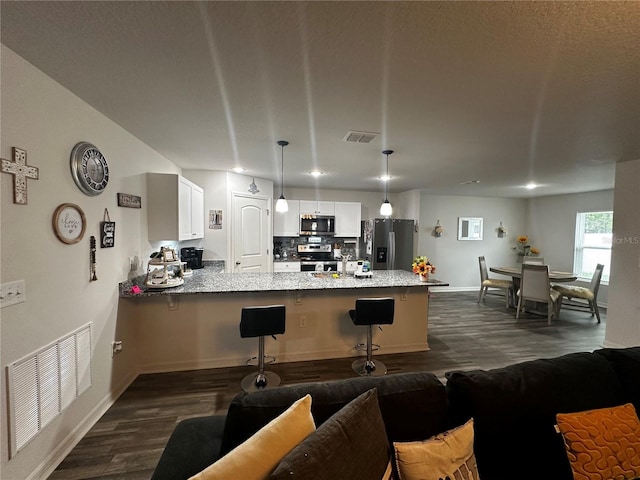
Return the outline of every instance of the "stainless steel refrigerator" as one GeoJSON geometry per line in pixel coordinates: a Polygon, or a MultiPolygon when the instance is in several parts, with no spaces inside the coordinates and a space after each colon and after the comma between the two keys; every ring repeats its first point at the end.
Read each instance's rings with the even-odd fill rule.
{"type": "Polygon", "coordinates": [[[360,239],[360,256],[370,261],[373,270],[406,270],[410,272],[413,259],[413,246],[415,231],[415,221],[408,219],[399,219],[377,218],[369,220],[362,221],[362,233],[360,239]]]}

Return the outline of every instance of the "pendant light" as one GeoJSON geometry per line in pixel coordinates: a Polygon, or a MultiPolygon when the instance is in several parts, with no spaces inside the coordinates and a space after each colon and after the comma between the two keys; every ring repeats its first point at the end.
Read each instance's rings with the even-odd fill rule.
{"type": "Polygon", "coordinates": [[[281,194],[276,203],[275,208],[277,212],[284,213],[288,211],[288,204],[284,196],[283,190],[284,188],[284,168],[283,163],[284,165],[283,157],[284,147],[290,143],[287,141],[281,140],[276,143],[281,147],[281,194]]]}
{"type": "Polygon", "coordinates": [[[387,179],[385,183],[385,197],[384,201],[381,205],[380,210],[380,215],[385,216],[383,217],[388,217],[392,215],[392,206],[388,199],[388,183],[390,178],[389,173],[389,155],[393,153],[393,150],[385,150],[382,152],[386,157],[386,177],[387,179]]]}

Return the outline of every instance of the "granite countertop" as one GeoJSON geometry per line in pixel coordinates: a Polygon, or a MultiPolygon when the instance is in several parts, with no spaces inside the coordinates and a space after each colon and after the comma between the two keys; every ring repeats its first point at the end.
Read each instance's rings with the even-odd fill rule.
{"type": "Polygon", "coordinates": [[[417,275],[403,270],[383,271],[385,270],[374,271],[372,278],[356,278],[351,275],[335,278],[330,274],[324,273],[318,276],[311,272],[253,273],[223,273],[223,268],[212,266],[205,266],[205,268],[193,271],[193,275],[185,277],[183,285],[175,287],[162,289],[149,289],[144,286],[144,275],[132,280],[120,283],[120,297],[129,298],[168,295],[200,294],[244,292],[262,292],[285,291],[340,289],[382,288],[389,287],[416,287],[445,286],[449,284],[432,278],[429,282],[421,282],[417,275]],[[143,292],[136,294],[132,293],[130,288],[134,285],[138,285],[143,292]]]}

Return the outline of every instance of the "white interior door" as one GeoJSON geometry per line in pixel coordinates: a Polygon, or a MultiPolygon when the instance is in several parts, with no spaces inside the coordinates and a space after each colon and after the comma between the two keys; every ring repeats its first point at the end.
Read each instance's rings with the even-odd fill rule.
{"type": "Polygon", "coordinates": [[[234,266],[233,271],[239,273],[249,272],[253,273],[268,272],[270,257],[269,203],[267,199],[234,194],[233,199],[233,236],[232,240],[233,250],[232,254],[234,266]]]}

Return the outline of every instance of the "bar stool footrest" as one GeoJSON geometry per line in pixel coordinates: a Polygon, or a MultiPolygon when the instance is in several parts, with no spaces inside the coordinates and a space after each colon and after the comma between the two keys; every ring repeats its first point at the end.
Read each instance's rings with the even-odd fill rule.
{"type": "MultiPolygon", "coordinates": [[[[357,351],[362,351],[366,352],[367,350],[367,344],[365,343],[359,343],[353,348],[357,351]]],[[[375,351],[380,350],[380,346],[377,344],[372,344],[371,348],[373,353],[373,351],[375,351]]]]}
{"type": "MultiPolygon", "coordinates": [[[[259,362],[259,360],[258,356],[254,356],[252,357],[246,361],[246,365],[251,366],[258,366],[259,362]]],[[[264,355],[264,364],[272,364],[276,361],[276,357],[272,355],[264,355]]]]}

